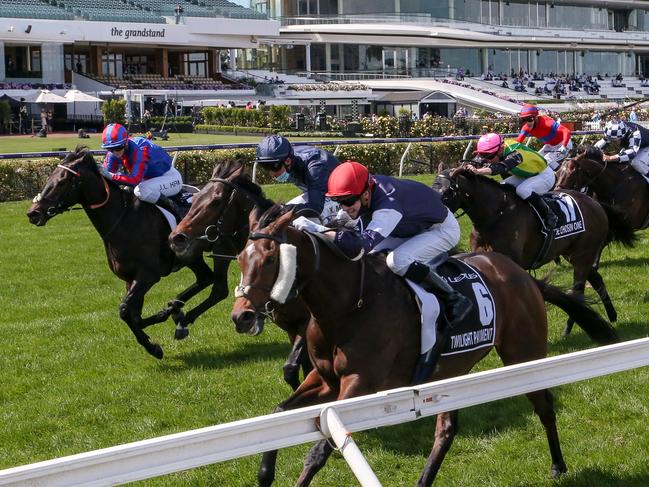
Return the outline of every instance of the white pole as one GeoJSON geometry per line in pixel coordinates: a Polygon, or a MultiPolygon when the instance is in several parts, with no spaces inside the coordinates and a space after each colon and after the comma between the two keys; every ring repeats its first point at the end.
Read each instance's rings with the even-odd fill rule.
{"type": "Polygon", "coordinates": [[[332,439],[347,462],[356,477],[363,487],[381,487],[381,483],[364,457],[362,453],[352,438],[350,433],[342,422],[340,418],[333,407],[327,407],[320,412],[320,420],[322,433],[326,436],[332,439]]]}

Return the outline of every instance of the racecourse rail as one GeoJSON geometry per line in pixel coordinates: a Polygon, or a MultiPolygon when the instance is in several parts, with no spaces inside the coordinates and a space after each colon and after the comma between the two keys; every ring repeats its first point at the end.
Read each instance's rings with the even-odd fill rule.
{"type": "Polygon", "coordinates": [[[381,486],[380,482],[352,439],[352,432],[413,421],[425,417],[526,393],[649,365],[649,337],[500,368],[416,386],[400,388],[360,397],[218,425],[64,457],[0,471],[0,486],[46,485],[50,487],[96,486],[115,485],[158,476],[272,450],[330,438],[345,458],[362,486],[381,486]],[[316,419],[320,419],[321,431],[316,426],[316,419]]]}

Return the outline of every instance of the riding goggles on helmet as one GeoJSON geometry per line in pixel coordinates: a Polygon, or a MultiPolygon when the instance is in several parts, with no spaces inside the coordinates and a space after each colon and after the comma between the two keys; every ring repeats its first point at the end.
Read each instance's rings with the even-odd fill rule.
{"type": "Polygon", "coordinates": [[[331,197],[331,200],[341,205],[342,206],[350,207],[354,205],[360,198],[360,195],[347,195],[345,196],[331,197]]]}

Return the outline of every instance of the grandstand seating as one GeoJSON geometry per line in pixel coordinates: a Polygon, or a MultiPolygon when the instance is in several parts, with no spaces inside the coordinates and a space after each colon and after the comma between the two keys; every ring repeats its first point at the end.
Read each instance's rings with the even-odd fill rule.
{"type": "Polygon", "coordinates": [[[239,89],[247,89],[247,87],[237,83],[233,83],[226,80],[215,79],[197,76],[181,75],[176,75],[172,77],[164,77],[158,74],[140,74],[126,75],[122,78],[112,76],[96,77],[91,76],[86,73],[84,75],[102,83],[111,86],[119,88],[123,87],[129,89],[195,90],[216,90],[239,89]]]}
{"type": "Polygon", "coordinates": [[[242,18],[263,19],[267,16],[225,0],[184,0],[176,3],[165,0],[127,0],[129,4],[142,7],[144,9],[162,16],[174,16],[176,7],[179,4],[183,9],[183,15],[197,17],[219,17],[242,18]]]}
{"type": "Polygon", "coordinates": [[[100,6],[95,0],[40,0],[36,2],[25,0],[33,5],[44,6],[48,6],[53,9],[53,15],[66,15],[66,17],[50,17],[55,18],[78,19],[100,21],[139,22],[154,23],[164,23],[165,21],[161,16],[144,10],[141,6],[137,7],[122,0],[104,0],[100,6]]]}
{"type": "Polygon", "coordinates": [[[1,15],[4,17],[17,18],[34,18],[43,19],[66,20],[71,20],[75,18],[71,13],[53,6],[46,2],[41,3],[30,0],[3,0],[3,11],[1,15]]]}

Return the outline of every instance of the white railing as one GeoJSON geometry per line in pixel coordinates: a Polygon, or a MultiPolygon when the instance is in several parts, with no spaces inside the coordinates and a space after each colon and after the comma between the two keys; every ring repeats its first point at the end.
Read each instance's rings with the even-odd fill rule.
{"type": "Polygon", "coordinates": [[[171,473],[236,458],[323,439],[323,435],[316,427],[316,419],[320,418],[323,431],[330,434],[364,486],[380,485],[348,433],[413,421],[420,418],[573,382],[649,365],[649,337],[468,375],[413,387],[401,388],[366,396],[189,431],[18,467],[0,471],[0,486],[46,485],[50,487],[94,486],[115,485],[171,473]]]}

